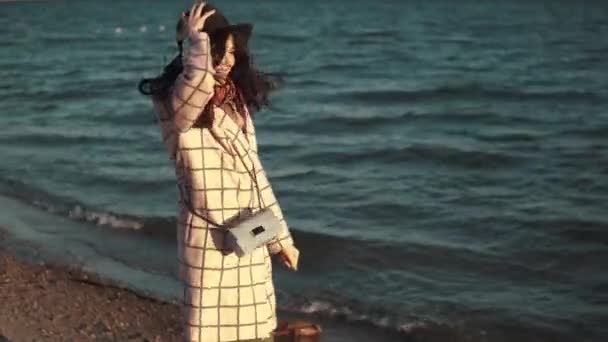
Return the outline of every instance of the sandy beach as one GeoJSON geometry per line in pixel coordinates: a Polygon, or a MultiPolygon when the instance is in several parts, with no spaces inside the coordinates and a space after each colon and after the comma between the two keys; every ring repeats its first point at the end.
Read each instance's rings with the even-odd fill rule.
{"type": "MultiPolygon", "coordinates": [[[[93,274],[59,264],[38,261],[34,263],[17,258],[8,251],[0,248],[0,342],[61,341],[180,341],[181,333],[179,307],[175,304],[160,301],[137,293],[131,290],[117,287],[93,274]]],[[[343,342],[350,341],[373,341],[379,338],[383,341],[417,341],[415,337],[407,338],[388,333],[379,337],[378,333],[365,327],[336,322],[330,324],[326,321],[318,319],[312,320],[323,327],[323,341],[343,342]]],[[[301,315],[280,311],[279,318],[288,320],[303,319],[301,315]]]]}
{"type": "Polygon", "coordinates": [[[77,270],[49,264],[40,265],[30,264],[17,259],[5,251],[0,249],[0,336],[12,342],[33,341],[179,341],[181,332],[178,306],[141,296],[131,291],[114,287],[108,284],[102,285],[100,280],[89,274],[77,270]]]}

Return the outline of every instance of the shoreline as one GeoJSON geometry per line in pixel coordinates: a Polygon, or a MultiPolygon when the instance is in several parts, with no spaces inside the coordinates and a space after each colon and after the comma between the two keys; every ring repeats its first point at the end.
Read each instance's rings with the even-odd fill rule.
{"type": "MultiPolygon", "coordinates": [[[[125,248],[133,248],[141,245],[139,238],[101,229],[92,228],[85,230],[78,224],[65,219],[38,212],[13,200],[2,201],[6,210],[19,214],[6,216],[0,227],[0,342],[40,341],[63,341],[70,340],[93,341],[181,341],[181,316],[179,306],[178,288],[164,277],[146,273],[109,260],[98,260],[94,249],[102,245],[88,246],[77,239],[84,231],[88,237],[105,243],[120,244],[125,248]],[[70,238],[69,244],[60,237],[67,234],[70,238]],[[45,222],[47,228],[43,230],[35,229],[45,222]]],[[[353,322],[344,317],[330,317],[312,312],[299,312],[279,309],[277,313],[279,320],[303,320],[319,324],[323,328],[322,341],[342,342],[403,341],[407,337],[397,331],[381,329],[365,322],[353,322]]],[[[154,262],[165,263],[160,259],[154,262]]]]}
{"type": "MultiPolygon", "coordinates": [[[[115,284],[111,281],[73,266],[63,264],[58,261],[23,260],[4,247],[0,248],[0,342],[51,341],[77,341],[182,342],[181,314],[178,303],[167,302],[115,284]]],[[[321,341],[342,342],[395,341],[413,341],[417,340],[395,333],[381,332],[359,324],[350,324],[346,322],[331,322],[320,317],[316,317],[278,310],[279,320],[303,320],[319,324],[323,331],[321,341]]]]}

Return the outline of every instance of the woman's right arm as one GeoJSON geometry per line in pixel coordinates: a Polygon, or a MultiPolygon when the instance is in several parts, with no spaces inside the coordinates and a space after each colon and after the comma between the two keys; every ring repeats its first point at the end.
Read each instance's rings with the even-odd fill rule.
{"type": "Polygon", "coordinates": [[[204,32],[199,31],[190,35],[190,44],[183,57],[183,70],[177,78],[171,90],[171,94],[169,103],[173,114],[172,118],[175,129],[180,132],[184,132],[189,130],[202,112],[209,101],[213,96],[213,92],[215,81],[213,76],[214,70],[210,53],[210,45],[209,36],[204,32]]]}
{"type": "Polygon", "coordinates": [[[206,2],[195,1],[188,15],[182,12],[178,35],[183,42],[187,35],[189,44],[183,57],[183,69],[171,89],[170,104],[174,127],[179,132],[184,132],[189,130],[202,112],[208,102],[213,96],[213,89],[215,82],[213,76],[214,70],[210,53],[210,39],[206,32],[202,32],[206,19],[215,13],[216,9],[203,13],[206,2]]]}

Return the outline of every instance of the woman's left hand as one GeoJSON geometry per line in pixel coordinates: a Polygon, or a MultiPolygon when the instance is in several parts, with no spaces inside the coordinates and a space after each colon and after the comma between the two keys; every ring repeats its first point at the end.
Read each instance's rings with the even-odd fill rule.
{"type": "Polygon", "coordinates": [[[282,265],[292,270],[297,271],[298,267],[299,251],[295,246],[291,245],[284,247],[277,255],[282,265]]]}

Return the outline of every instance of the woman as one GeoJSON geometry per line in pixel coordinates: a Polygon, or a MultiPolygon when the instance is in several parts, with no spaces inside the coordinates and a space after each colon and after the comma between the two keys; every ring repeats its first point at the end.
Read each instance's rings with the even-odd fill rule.
{"type": "Polygon", "coordinates": [[[253,28],[250,24],[229,25],[225,17],[210,5],[194,3],[188,14],[183,12],[177,26],[177,42],[180,52],[159,77],[142,80],[139,87],[141,92],[152,96],[153,105],[159,118],[163,141],[174,164],[180,193],[180,208],[177,231],[179,268],[179,276],[183,283],[183,304],[186,340],[203,342],[256,340],[261,341],[271,340],[271,333],[277,326],[275,296],[270,255],[277,255],[281,264],[292,270],[297,270],[298,252],[259,159],[254,125],[250,114],[267,104],[267,95],[272,83],[253,68],[247,49],[247,42],[253,28]],[[246,213],[269,207],[282,224],[280,232],[274,240],[242,258],[224,247],[225,230],[212,223],[227,224],[246,213]]]}

